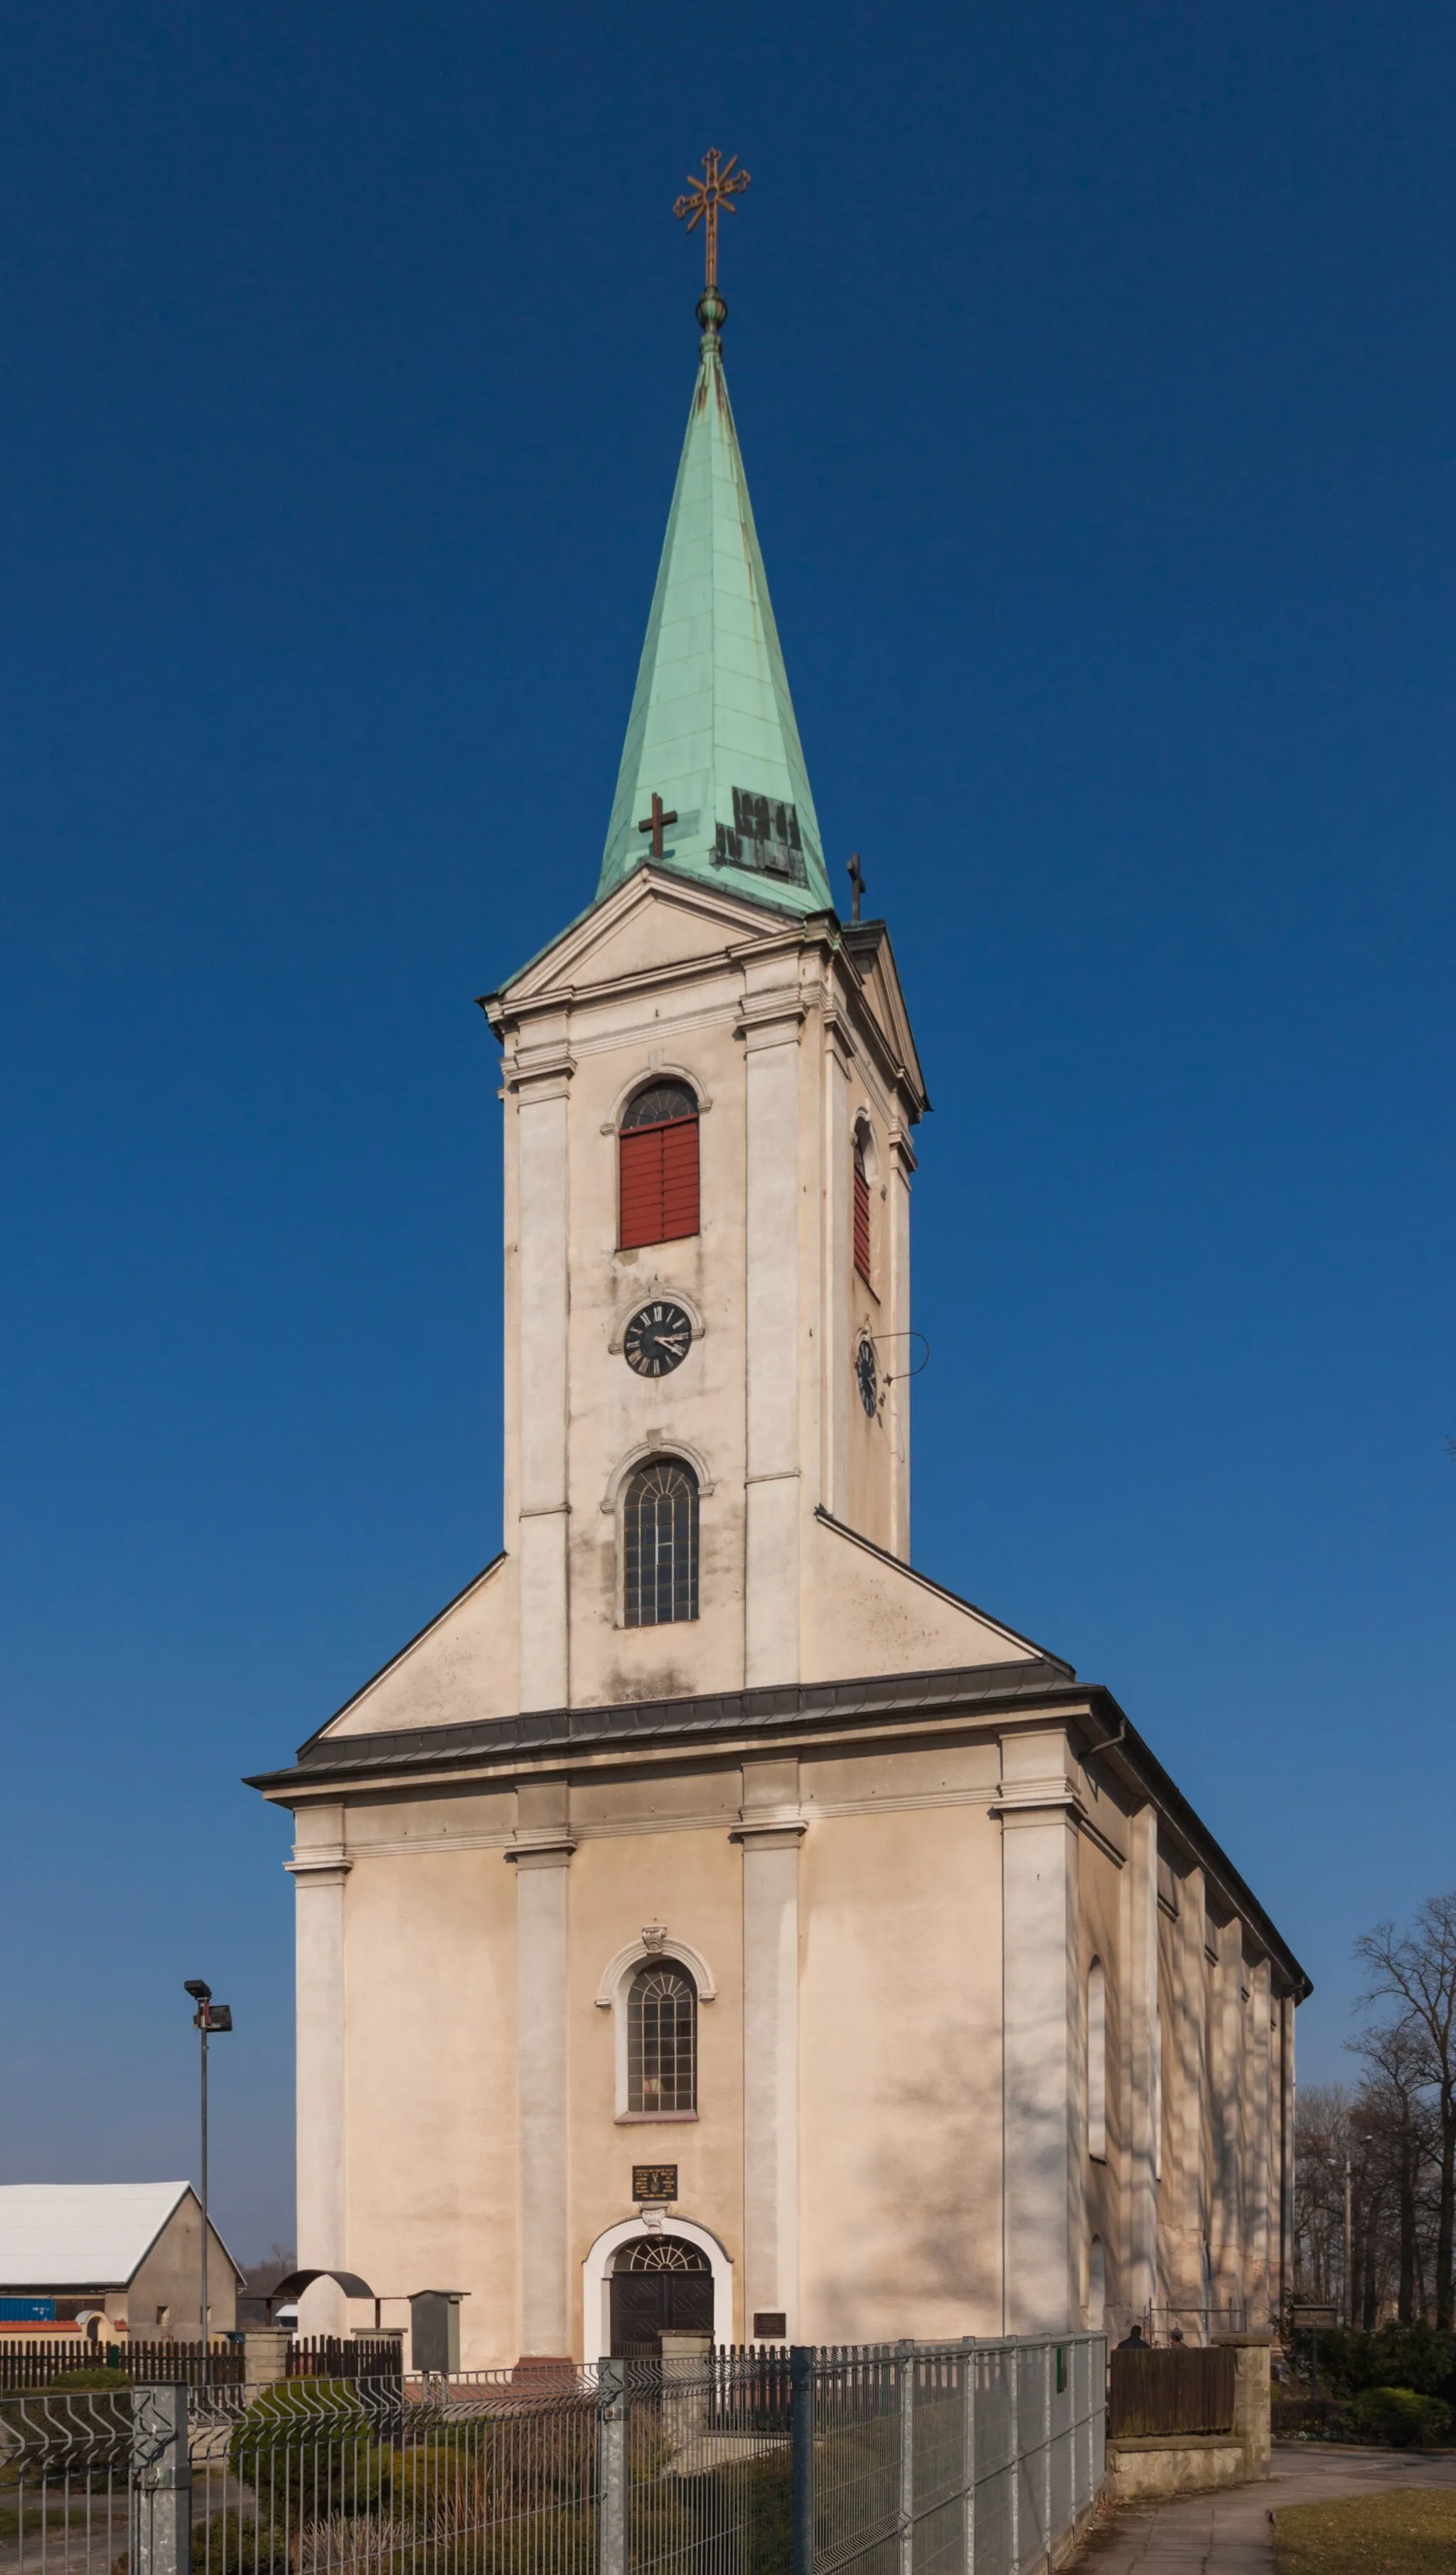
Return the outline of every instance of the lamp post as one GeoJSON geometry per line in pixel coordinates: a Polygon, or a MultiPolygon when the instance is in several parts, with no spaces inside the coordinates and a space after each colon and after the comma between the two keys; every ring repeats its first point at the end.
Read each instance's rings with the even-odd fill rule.
{"type": "Polygon", "coordinates": [[[233,2024],[230,2006],[213,2003],[211,1987],[202,1979],[188,1979],[183,1987],[196,2002],[193,2024],[201,2036],[201,2122],[200,2193],[202,2224],[201,2253],[201,2325],[205,2374],[210,2343],[209,2326],[208,2103],[208,2039],[212,2032],[231,2032],[233,2024]]]}

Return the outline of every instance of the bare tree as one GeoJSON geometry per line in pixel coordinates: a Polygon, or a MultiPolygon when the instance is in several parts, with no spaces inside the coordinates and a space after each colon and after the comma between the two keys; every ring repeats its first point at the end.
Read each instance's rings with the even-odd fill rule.
{"type": "MultiPolygon", "coordinates": [[[[1370,2131],[1379,2151],[1396,2220],[1396,2314],[1402,2325],[1415,2321],[1424,2307],[1418,2293],[1423,2182],[1430,2167],[1439,2169],[1440,2155],[1427,2100],[1424,2042],[1405,2019],[1375,2025],[1346,2043],[1370,2068],[1370,2076],[1359,2097],[1359,2124],[1370,2131]]],[[[1370,2290],[1367,2278],[1364,2303],[1369,2304],[1370,2290]]]]}
{"type": "Polygon", "coordinates": [[[1405,1931],[1385,1920],[1355,1942],[1356,1952],[1370,1972],[1370,1984],[1361,2001],[1368,2007],[1383,2002],[1394,2006],[1390,2025],[1406,2034],[1421,2089],[1433,2095],[1439,2147],[1435,2282],[1436,2324],[1449,2330],[1453,2322],[1453,2245],[1456,2241],[1456,1893],[1427,1898],[1405,1931]]]}

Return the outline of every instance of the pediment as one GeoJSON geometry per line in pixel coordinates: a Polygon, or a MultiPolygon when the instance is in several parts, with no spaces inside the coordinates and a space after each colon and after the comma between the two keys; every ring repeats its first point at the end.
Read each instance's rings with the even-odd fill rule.
{"type": "Polygon", "coordinates": [[[503,1553],[488,1566],[324,1724],[312,1740],[463,1722],[515,1713],[517,1673],[516,1586],[505,1578],[509,1558],[503,1553]]]}
{"type": "Polygon", "coordinates": [[[652,869],[641,869],[609,898],[572,924],[500,992],[500,1001],[514,1007],[561,991],[623,980],[718,955],[748,940],[777,937],[793,926],[780,916],[725,893],[652,869]]]}
{"type": "Polygon", "coordinates": [[[847,934],[845,944],[858,976],[861,996],[897,1064],[903,1068],[924,1109],[929,1105],[888,934],[883,924],[865,924],[847,934]]]}

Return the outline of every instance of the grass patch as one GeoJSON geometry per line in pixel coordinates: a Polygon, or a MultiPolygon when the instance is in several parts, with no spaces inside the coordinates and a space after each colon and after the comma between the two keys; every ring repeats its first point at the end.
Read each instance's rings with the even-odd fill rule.
{"type": "Polygon", "coordinates": [[[1291,2507],[1279,2512],[1275,2519],[1274,2556],[1277,2575],[1449,2575],[1456,2564],[1456,2489],[1400,2489],[1336,2502],[1291,2507]]]}

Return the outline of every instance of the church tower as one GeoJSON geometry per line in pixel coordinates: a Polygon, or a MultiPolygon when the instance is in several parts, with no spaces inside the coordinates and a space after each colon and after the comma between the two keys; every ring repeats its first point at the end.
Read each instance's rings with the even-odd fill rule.
{"type": "Polygon", "coordinates": [[[908,1553],[909,1203],[913,1130],[927,1103],[884,923],[837,920],[728,397],[723,353],[724,300],[712,289],[700,302],[701,356],[594,905],[485,1005],[503,1047],[506,1114],[506,1542],[518,1604],[520,1705],[539,1708],[777,1683],[884,1656],[855,1605],[872,1564],[908,1553]]]}
{"type": "Polygon", "coordinates": [[[1045,2330],[1221,2301],[1260,2323],[1287,2287],[1294,2004],[1309,1987],[1277,1930],[1103,1687],[909,1565],[910,1192],[925,1091],[885,924],[836,911],[725,379],[713,226],[735,181],[714,154],[695,198],[711,247],[697,375],[594,900],[483,1004],[500,1048],[505,1129],[504,1525],[502,1552],[259,1789],[296,1814],[299,2259],[317,2272],[305,2329],[344,2325],[363,2281],[401,2325],[408,2291],[459,2290],[467,2366],[658,2350],[663,2331],[831,2342],[1045,2330]]]}

